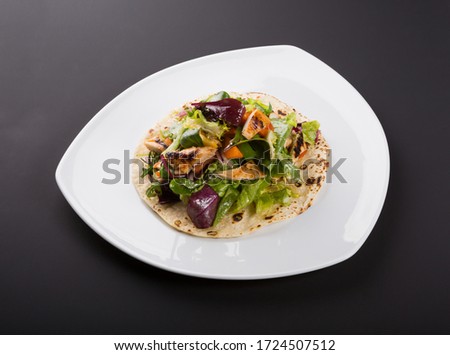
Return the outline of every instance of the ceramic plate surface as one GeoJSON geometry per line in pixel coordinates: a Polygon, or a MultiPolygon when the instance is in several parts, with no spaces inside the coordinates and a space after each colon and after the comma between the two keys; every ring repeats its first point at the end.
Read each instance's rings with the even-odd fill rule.
{"type": "Polygon", "coordinates": [[[123,92],[100,111],[82,130],[65,153],[56,170],[56,180],[66,199],[82,219],[102,237],[126,253],[149,264],[175,272],[202,277],[228,279],[253,279],[279,277],[307,272],[335,264],[352,256],[366,240],[380,214],[386,194],[389,177],[389,156],[386,138],[377,117],[363,98],[346,80],[321,61],[299,48],[283,45],[244,49],[216,54],[192,60],[163,70],[144,79],[123,92]],[[321,129],[332,150],[332,165],[338,164],[339,159],[345,159],[337,169],[347,183],[338,180],[336,175],[323,187],[311,208],[299,217],[263,228],[255,233],[240,238],[219,240],[198,238],[181,233],[168,226],[141,201],[129,179],[127,162],[147,130],[172,110],[193,99],[221,90],[240,92],[256,91],[271,94],[297,109],[309,118],[321,122],[321,129]],[[120,183],[106,184],[101,181],[115,176],[104,170],[104,161],[114,162],[108,166],[121,172],[120,183]]]}

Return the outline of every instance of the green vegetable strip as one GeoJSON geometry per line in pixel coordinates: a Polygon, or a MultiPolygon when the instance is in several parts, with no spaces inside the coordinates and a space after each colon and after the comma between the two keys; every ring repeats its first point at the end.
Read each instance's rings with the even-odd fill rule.
{"type": "Polygon", "coordinates": [[[234,145],[242,140],[242,131],[243,127],[242,126],[238,126],[236,129],[236,132],[234,137],[232,141],[231,140],[232,145],[234,145]]]}
{"type": "Polygon", "coordinates": [[[266,139],[260,137],[260,136],[256,136],[249,140],[245,139],[238,141],[233,140],[231,146],[239,146],[240,144],[252,142],[257,141],[266,141],[266,139]]]}
{"type": "Polygon", "coordinates": [[[163,164],[162,164],[159,171],[160,171],[160,177],[164,180],[168,180],[170,177],[169,173],[163,164]]]}
{"type": "Polygon", "coordinates": [[[216,226],[222,219],[225,216],[232,206],[236,201],[239,195],[239,191],[232,186],[230,184],[227,189],[225,194],[221,200],[218,207],[213,225],[216,226]]]}
{"type": "Polygon", "coordinates": [[[246,142],[241,142],[243,143],[238,143],[239,149],[243,155],[245,159],[249,159],[258,157],[255,155],[257,155],[255,151],[250,145],[250,144],[246,142]]]}
{"type": "Polygon", "coordinates": [[[275,159],[275,144],[277,140],[277,138],[274,132],[270,130],[266,138],[266,139],[268,143],[270,155],[270,159],[275,159]]]}
{"type": "Polygon", "coordinates": [[[175,135],[174,133],[174,138],[172,143],[164,152],[164,154],[168,152],[177,150],[180,145],[180,142],[183,134],[186,129],[186,128],[180,125],[175,135]]]}

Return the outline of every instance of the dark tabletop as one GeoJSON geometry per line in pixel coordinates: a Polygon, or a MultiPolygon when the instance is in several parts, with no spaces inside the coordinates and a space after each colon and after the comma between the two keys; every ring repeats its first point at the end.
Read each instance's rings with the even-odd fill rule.
{"type": "Polygon", "coordinates": [[[74,333],[79,334],[138,333],[450,333],[450,260],[448,139],[450,114],[450,3],[446,1],[181,1],[64,0],[42,1],[1,0],[0,5],[0,149],[1,164],[0,289],[0,334],[74,333]],[[279,279],[255,281],[222,281],[193,278],[166,272],[138,261],[118,250],[96,234],[72,210],[56,186],[54,172],[65,150],[80,130],[106,103],[135,82],[161,69],[186,60],[220,51],[271,44],[292,44],[312,53],[344,76],[367,100],[381,121],[389,142],[391,158],[391,176],[387,199],[380,217],[368,240],[356,255],[343,263],[311,273],[279,279]]]}

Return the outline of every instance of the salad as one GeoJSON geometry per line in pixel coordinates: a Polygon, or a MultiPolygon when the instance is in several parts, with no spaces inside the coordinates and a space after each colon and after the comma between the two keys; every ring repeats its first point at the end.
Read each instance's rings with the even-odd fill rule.
{"type": "MultiPolygon", "coordinates": [[[[190,234],[196,234],[194,229],[199,230],[217,228],[225,219],[234,223],[246,213],[253,226],[276,214],[286,214],[287,208],[294,203],[297,207],[302,204],[300,213],[310,205],[312,199],[304,196],[317,194],[326,167],[322,154],[326,145],[319,129],[320,125],[316,120],[309,121],[295,110],[281,105],[278,99],[266,94],[232,94],[222,91],[201,100],[188,103],[172,113],[170,122],[150,130],[143,143],[144,153],[140,154],[144,165],[140,171],[140,180],[145,179],[145,198],[157,205],[161,213],[176,205],[177,214],[181,216],[183,209],[188,218],[171,216],[171,226],[186,224],[185,232],[189,226],[190,234]],[[321,166],[319,177],[313,176],[314,183],[319,185],[312,191],[307,159],[318,158],[315,164],[321,166]]],[[[250,228],[248,222],[245,228],[250,228]]]]}

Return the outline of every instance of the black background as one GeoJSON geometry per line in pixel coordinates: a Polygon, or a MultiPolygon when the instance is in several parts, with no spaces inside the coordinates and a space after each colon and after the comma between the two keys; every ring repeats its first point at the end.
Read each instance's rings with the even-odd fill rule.
{"type": "Polygon", "coordinates": [[[1,159],[0,294],[0,333],[40,334],[45,333],[308,333],[450,333],[450,253],[448,166],[450,27],[450,3],[446,1],[149,1],[102,0],[98,1],[34,1],[0,0],[0,155],[1,159]],[[327,63],[353,84],[371,105],[382,123],[390,145],[391,177],[387,199],[382,214],[369,239],[356,255],[341,264],[311,273],[281,279],[239,282],[198,279],[165,272],[135,260],[111,246],[82,222],[65,201],[54,180],[54,171],[65,150],[82,127],[108,102],[133,83],[165,67],[193,58],[221,51],[270,44],[291,44],[301,47],[327,63]]]}

